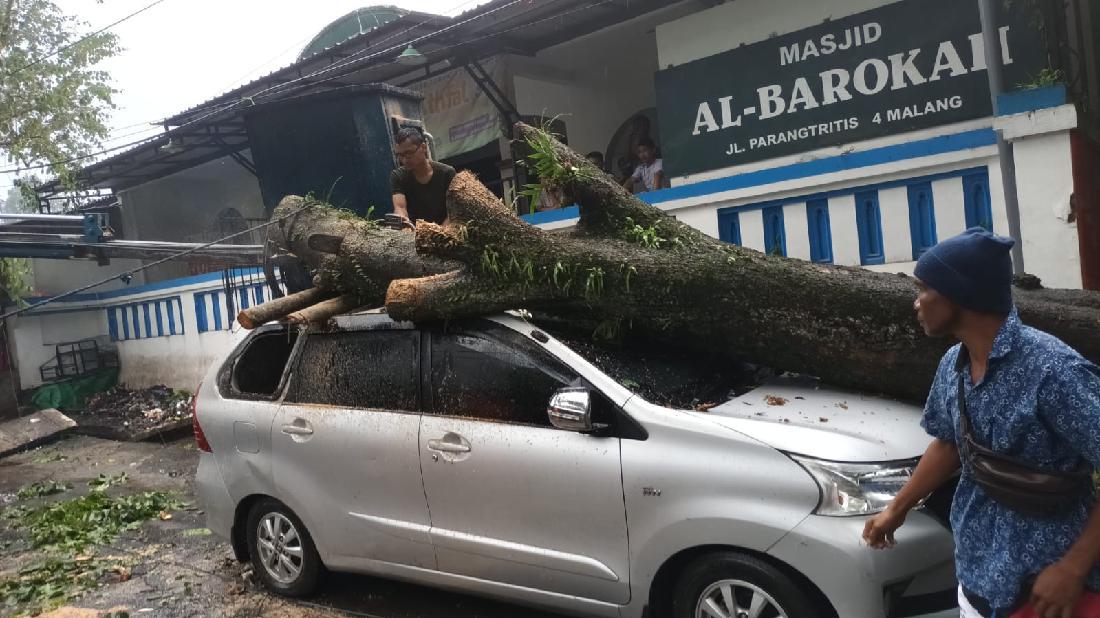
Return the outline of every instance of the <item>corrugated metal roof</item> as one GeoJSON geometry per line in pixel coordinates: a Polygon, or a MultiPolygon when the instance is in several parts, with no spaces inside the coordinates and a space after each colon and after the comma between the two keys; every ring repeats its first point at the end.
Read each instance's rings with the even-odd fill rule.
{"type": "MultiPolygon", "coordinates": [[[[533,55],[538,51],[642,15],[692,0],[493,0],[453,17],[411,12],[372,31],[351,38],[320,53],[277,70],[163,120],[168,131],[128,150],[82,169],[84,187],[123,189],[246,149],[248,145],[241,113],[251,106],[336,87],[379,82],[406,85],[426,76],[430,72],[424,65],[413,67],[393,62],[410,42],[428,59],[427,67],[437,66],[446,59],[453,67],[504,53],[533,55]],[[184,152],[165,152],[170,139],[183,146],[184,152]]],[[[61,190],[55,181],[43,186],[42,191],[48,193],[61,190]]]]}

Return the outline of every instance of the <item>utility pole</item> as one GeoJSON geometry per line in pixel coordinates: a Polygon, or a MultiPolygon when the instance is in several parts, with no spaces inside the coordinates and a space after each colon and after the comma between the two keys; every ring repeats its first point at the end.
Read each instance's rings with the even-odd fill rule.
{"type": "MultiPolygon", "coordinates": [[[[1014,155],[1012,145],[1004,140],[1000,131],[996,131],[996,141],[1009,231],[1009,235],[1016,241],[1011,251],[1014,274],[1024,274],[1023,243],[1020,225],[1020,213],[1016,183],[1014,155]]],[[[1003,77],[1003,61],[1000,32],[995,19],[993,0],[978,0],[988,80],[994,119],[998,116],[998,95],[1004,92],[1003,77]]]]}

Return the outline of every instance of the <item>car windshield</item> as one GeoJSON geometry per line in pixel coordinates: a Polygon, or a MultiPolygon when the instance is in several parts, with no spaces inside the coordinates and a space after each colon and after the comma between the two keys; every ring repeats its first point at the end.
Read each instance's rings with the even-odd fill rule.
{"type": "Polygon", "coordinates": [[[581,332],[559,323],[539,321],[538,326],[564,343],[603,372],[651,403],[678,409],[706,410],[750,390],[774,373],[767,369],[735,361],[717,354],[677,348],[663,343],[657,344],[650,340],[605,341],[595,338],[591,333],[581,332]]]}

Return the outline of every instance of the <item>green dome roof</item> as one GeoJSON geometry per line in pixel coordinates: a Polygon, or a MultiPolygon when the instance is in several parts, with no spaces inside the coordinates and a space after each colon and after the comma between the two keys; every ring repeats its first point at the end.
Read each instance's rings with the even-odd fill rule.
{"type": "Polygon", "coordinates": [[[355,10],[337,19],[321,30],[305,47],[297,58],[301,60],[341,43],[348,39],[371,31],[408,13],[400,8],[390,6],[370,6],[355,10]]]}

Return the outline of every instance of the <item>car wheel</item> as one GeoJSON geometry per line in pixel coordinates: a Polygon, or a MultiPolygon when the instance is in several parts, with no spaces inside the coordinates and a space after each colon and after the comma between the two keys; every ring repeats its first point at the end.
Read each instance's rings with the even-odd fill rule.
{"type": "Polygon", "coordinates": [[[815,611],[808,598],[789,577],[768,563],[747,555],[731,552],[726,552],[704,556],[689,564],[678,580],[673,596],[673,618],[814,618],[824,613],[815,611]]]}
{"type": "Polygon", "coordinates": [[[267,587],[275,593],[290,597],[308,596],[316,591],[323,567],[311,537],[299,518],[281,503],[273,499],[263,499],[252,507],[248,519],[248,544],[250,559],[255,572],[267,587]]]}

